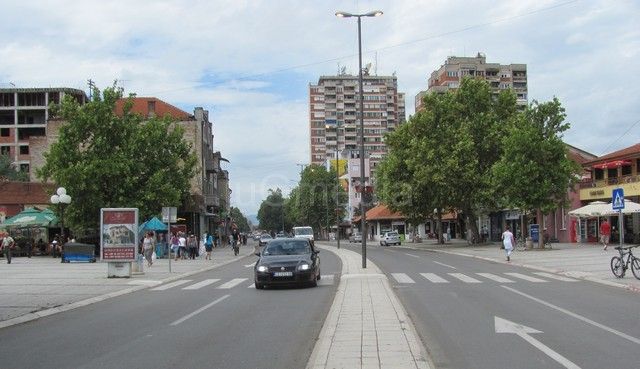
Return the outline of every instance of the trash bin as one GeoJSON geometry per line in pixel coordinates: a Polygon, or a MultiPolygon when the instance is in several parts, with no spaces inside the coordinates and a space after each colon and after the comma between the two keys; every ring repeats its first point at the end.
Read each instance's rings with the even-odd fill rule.
{"type": "Polygon", "coordinates": [[[75,243],[72,242],[64,244],[63,253],[62,261],[68,263],[72,261],[89,262],[96,262],[96,259],[94,253],[95,246],[91,244],[79,243],[75,243]]]}

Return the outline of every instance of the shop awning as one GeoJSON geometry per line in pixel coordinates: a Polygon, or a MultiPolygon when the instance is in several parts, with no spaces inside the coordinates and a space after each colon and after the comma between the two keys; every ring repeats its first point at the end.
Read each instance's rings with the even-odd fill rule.
{"type": "Polygon", "coordinates": [[[593,168],[600,169],[605,169],[616,168],[621,166],[632,165],[632,162],[628,160],[614,160],[616,161],[612,161],[601,163],[595,164],[594,163],[593,168]]]}

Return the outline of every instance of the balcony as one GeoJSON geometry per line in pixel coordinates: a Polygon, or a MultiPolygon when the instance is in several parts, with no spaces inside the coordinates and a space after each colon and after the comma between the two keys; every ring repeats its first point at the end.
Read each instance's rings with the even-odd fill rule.
{"type": "Polygon", "coordinates": [[[579,182],[580,199],[583,201],[587,201],[599,199],[611,199],[613,189],[618,188],[624,188],[625,197],[636,196],[640,196],[640,175],[627,175],[620,177],[616,177],[598,180],[586,179],[579,182]]]}

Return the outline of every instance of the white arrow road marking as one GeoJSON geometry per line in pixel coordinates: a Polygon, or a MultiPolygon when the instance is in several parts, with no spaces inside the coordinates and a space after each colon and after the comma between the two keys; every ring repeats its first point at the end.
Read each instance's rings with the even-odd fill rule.
{"type": "Polygon", "coordinates": [[[420,273],[423,277],[430,281],[434,283],[449,283],[448,281],[442,278],[434,273],[420,273]]]}
{"type": "Polygon", "coordinates": [[[391,273],[391,274],[398,283],[415,283],[415,281],[406,274],[404,273],[391,273]]]}
{"type": "Polygon", "coordinates": [[[604,325],[591,320],[578,314],[574,313],[570,311],[545,301],[529,295],[507,286],[500,286],[508,290],[539,303],[566,314],[587,323],[597,327],[614,334],[618,336],[640,345],[640,339],[626,334],[604,325]]]}
{"type": "Polygon", "coordinates": [[[247,280],[247,278],[235,278],[230,281],[223,284],[216,288],[221,289],[228,289],[232,288],[241,283],[247,280]]]}
{"type": "Polygon", "coordinates": [[[446,264],[435,261],[432,261],[435,263],[452,269],[457,269],[457,268],[446,264]]]}
{"type": "Polygon", "coordinates": [[[180,280],[170,283],[157,287],[151,289],[150,291],[161,291],[181,285],[192,281],[190,280],[180,280]]]}
{"type": "Polygon", "coordinates": [[[206,286],[214,283],[220,280],[221,279],[207,279],[200,282],[194,284],[190,286],[184,287],[183,290],[196,290],[206,286]]]}
{"type": "Polygon", "coordinates": [[[544,272],[535,272],[532,274],[534,274],[551,279],[552,279],[569,282],[578,282],[578,280],[562,276],[544,272]]]}
{"type": "Polygon", "coordinates": [[[179,324],[202,312],[203,311],[220,302],[229,297],[231,295],[225,295],[208,304],[185,316],[180,319],[177,320],[170,324],[170,325],[174,326],[179,324]]]}
{"type": "Polygon", "coordinates": [[[559,363],[566,368],[576,369],[580,369],[580,367],[531,336],[528,334],[538,333],[542,333],[541,331],[500,318],[495,315],[495,329],[496,333],[512,333],[517,335],[559,363]]]}
{"type": "Polygon", "coordinates": [[[254,263],[250,264],[244,265],[245,268],[253,267],[255,264],[256,263],[254,263]]]}

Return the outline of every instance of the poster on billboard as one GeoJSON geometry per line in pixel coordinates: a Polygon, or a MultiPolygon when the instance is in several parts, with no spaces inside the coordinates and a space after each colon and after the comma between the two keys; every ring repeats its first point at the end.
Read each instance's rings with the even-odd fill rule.
{"type": "Polygon", "coordinates": [[[101,208],[101,235],[100,239],[101,251],[101,260],[104,262],[128,262],[135,261],[137,255],[138,233],[138,208],[101,208]]]}

